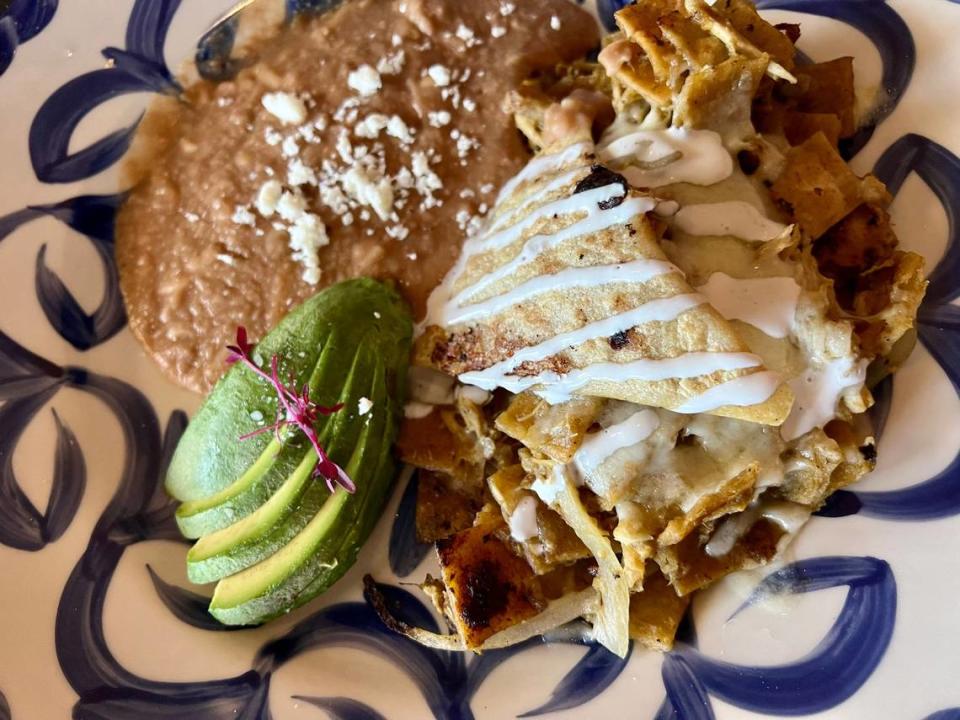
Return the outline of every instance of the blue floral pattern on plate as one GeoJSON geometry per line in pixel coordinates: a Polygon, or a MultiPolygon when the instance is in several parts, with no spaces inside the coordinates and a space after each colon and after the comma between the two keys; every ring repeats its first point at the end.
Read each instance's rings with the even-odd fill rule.
{"type": "MultiPolygon", "coordinates": [[[[344,602],[321,608],[260,648],[250,669],[235,677],[189,682],[157,682],[130,672],[111,652],[104,633],[103,612],[107,591],[125,550],[139,543],[159,539],[182,541],[172,519],[173,505],[163,492],[161,478],[188,417],[176,410],[162,424],[148,398],[134,386],[76,365],[59,365],[32,352],[2,332],[0,337],[0,545],[33,553],[58,540],[69,527],[83,499],[87,478],[85,455],[72,429],[52,410],[56,435],[52,484],[46,508],[42,513],[21,489],[11,458],[26,428],[64,387],[94,397],[108,408],[124,432],[122,478],[62,590],[55,625],[57,657],[64,676],[78,696],[73,717],[118,720],[181,717],[209,720],[270,717],[268,700],[272,674],[305,651],[328,646],[359,648],[388,660],[409,677],[436,718],[472,718],[471,702],[491,672],[506,660],[543,643],[539,639],[476,657],[424,648],[384,628],[368,602],[344,602]]],[[[846,587],[846,597],[832,625],[810,653],[792,663],[761,667],[738,665],[709,657],[699,649],[691,615],[683,623],[676,648],[664,656],[661,671],[665,696],[656,718],[713,719],[712,699],[766,715],[807,715],[835,707],[857,692],[880,664],[894,633],[898,601],[897,584],[888,562],[875,557],[831,556],[800,560],[768,574],[734,615],[748,611],[761,598],[846,587]]],[[[128,22],[124,49],[104,48],[110,67],[82,74],[57,89],[38,109],[29,132],[30,161],[38,180],[55,185],[92,177],[117,162],[127,150],[139,121],[107,134],[80,150],[69,150],[78,123],[101,104],[122,94],[141,92],[176,94],[181,90],[162,57],[164,44],[180,0],[135,0],[128,22]]],[[[106,276],[101,300],[89,314],[47,263],[45,245],[35,255],[34,282],[38,303],[51,327],[78,352],[109,341],[126,324],[113,257],[113,219],[124,195],[82,195],[56,203],[30,206],[0,218],[0,243],[19,228],[40,218],[54,218],[91,243],[106,276]]],[[[909,173],[917,173],[943,205],[950,226],[947,253],[930,275],[931,287],[919,317],[919,337],[960,395],[960,314],[953,302],[960,294],[960,229],[955,218],[960,202],[960,160],[939,144],[911,133],[891,144],[873,168],[895,195],[909,173]]],[[[840,20],[868,35],[880,53],[885,101],[872,124],[862,129],[844,148],[847,157],[857,154],[902,98],[914,71],[916,48],[907,24],[884,0],[764,0],[759,6],[812,13],[840,20]]],[[[960,455],[934,477],[895,491],[846,491],[836,494],[820,514],[836,518],[857,513],[890,520],[924,520],[960,514],[960,455]]],[[[574,626],[544,642],[586,645],[585,651],[542,702],[521,715],[528,717],[579,707],[603,693],[621,676],[628,662],[585,640],[574,626]]],[[[38,34],[57,12],[57,0],[10,0],[0,3],[0,74],[9,66],[17,46],[38,34]]],[[[389,564],[398,578],[412,575],[430,549],[414,537],[415,477],[404,487],[390,535],[389,564]]],[[[206,597],[166,581],[149,565],[145,568],[159,599],[171,615],[199,631],[244,633],[246,628],[225,628],[206,614],[206,597]]],[[[220,79],[236,70],[230,61],[235,25],[202,37],[195,57],[204,76],[220,79]]],[[[424,603],[399,586],[380,585],[393,610],[401,620],[437,631],[441,628],[424,603]]],[[[303,695],[296,699],[343,720],[375,720],[384,716],[357,698],[303,695]]],[[[893,381],[879,387],[873,415],[878,437],[889,413],[893,381]]],[[[336,0],[287,0],[288,14],[329,9],[336,0]]],[[[622,0],[597,0],[597,10],[608,29],[622,0]]],[[[927,720],[960,719],[960,708],[931,713],[927,720]]],[[[12,717],[5,696],[0,692],[0,720],[12,717]]]]}

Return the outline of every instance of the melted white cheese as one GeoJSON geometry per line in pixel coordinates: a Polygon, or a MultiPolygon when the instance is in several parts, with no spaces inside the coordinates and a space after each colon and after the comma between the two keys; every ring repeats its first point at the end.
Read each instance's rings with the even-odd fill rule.
{"type": "Polygon", "coordinates": [[[791,332],[801,289],[793,279],[784,277],[737,279],[720,272],[712,273],[706,284],[697,288],[708,300],[713,307],[729,320],[738,320],[751,324],[773,338],[786,338],[791,332]]]}

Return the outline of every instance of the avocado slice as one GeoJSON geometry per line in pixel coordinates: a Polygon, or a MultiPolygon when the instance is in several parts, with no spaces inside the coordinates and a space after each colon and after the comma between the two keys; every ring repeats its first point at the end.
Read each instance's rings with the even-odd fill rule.
{"type": "Polygon", "coordinates": [[[388,496],[396,470],[390,443],[381,442],[384,437],[393,437],[397,429],[399,404],[390,400],[398,394],[387,390],[387,375],[402,378],[406,358],[394,368],[386,368],[381,356],[378,360],[375,388],[371,396],[374,404],[347,468],[357,487],[357,492],[351,495],[340,489],[328,497],[306,527],[281,549],[258,564],[220,581],[215,590],[210,606],[210,613],[223,623],[233,625],[257,624],[281,615],[311,599],[328,588],[348,570],[377,521],[388,496]]]}
{"type": "MultiPolygon", "coordinates": [[[[274,354],[283,359],[280,371],[285,380],[291,374],[297,387],[308,382],[311,398],[319,405],[334,406],[342,390],[342,384],[362,339],[373,328],[389,333],[395,342],[405,326],[411,335],[409,314],[396,292],[384,285],[367,277],[339,283],[317,294],[292,311],[254,349],[254,358],[266,365],[274,354]]],[[[277,440],[269,432],[241,441],[237,439],[259,427],[252,419],[259,413],[267,422],[276,415],[276,398],[271,388],[248,368],[238,363],[225,373],[190,423],[178,445],[167,472],[164,486],[170,495],[184,503],[207,500],[203,505],[188,505],[180,514],[181,519],[217,506],[221,500],[242,490],[240,479],[250,480],[252,476],[264,477],[266,467],[253,468],[259,461],[268,466],[271,455],[267,448],[277,440]],[[223,497],[212,497],[232,487],[223,497]]],[[[268,472],[276,471],[279,477],[274,490],[291,474],[302,459],[303,450],[291,454],[291,463],[283,468],[277,464],[286,457],[285,446],[268,472]]],[[[269,493],[251,508],[238,508],[242,514],[249,514],[269,497],[269,493]]],[[[323,417],[317,425],[317,431],[331,419],[323,417]]],[[[222,528],[240,518],[236,514],[222,528]]]]}
{"type": "Polygon", "coordinates": [[[313,476],[317,455],[301,432],[287,427],[278,439],[267,432],[239,443],[239,436],[252,431],[251,412],[259,409],[267,419],[277,411],[274,390],[246,365],[235,366],[222,378],[184,434],[165,478],[168,492],[185,502],[177,518],[187,533],[201,535],[188,557],[188,573],[196,582],[220,581],[209,611],[230,624],[254,624],[282,614],[326,589],[351,566],[382,511],[396,472],[391,446],[399,425],[412,333],[410,313],[394,290],[366,277],[336,284],[298,307],[261,341],[251,355],[258,364],[275,354],[281,358],[280,375],[298,387],[307,384],[312,401],[323,406],[345,403],[341,410],[319,418],[315,426],[320,443],[332,460],[345,469],[357,487],[353,495],[340,488],[331,493],[324,478],[313,476]],[[366,396],[373,402],[369,410],[361,415],[359,399],[366,396]]]}
{"type": "MultiPolygon", "coordinates": [[[[197,583],[212,582],[240,571],[265,559],[281,548],[301,531],[318,511],[330,493],[324,480],[312,476],[318,457],[310,446],[306,455],[287,479],[261,507],[232,525],[200,539],[187,554],[187,572],[190,580],[197,583]]],[[[345,405],[323,429],[319,437],[321,445],[334,462],[344,466],[349,460],[360,435],[360,424],[356,419],[359,399],[369,394],[375,361],[372,352],[357,352],[338,402],[345,405]]],[[[369,336],[363,339],[361,348],[375,340],[369,336]]]]}

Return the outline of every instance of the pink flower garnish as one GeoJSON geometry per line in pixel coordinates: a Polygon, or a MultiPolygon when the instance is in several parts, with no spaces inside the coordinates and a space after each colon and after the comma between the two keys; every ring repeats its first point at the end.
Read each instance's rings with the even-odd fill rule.
{"type": "Polygon", "coordinates": [[[279,361],[276,355],[272,356],[270,373],[265,372],[252,359],[251,352],[253,347],[248,341],[246,329],[238,325],[235,345],[227,345],[228,355],[226,361],[230,365],[240,361],[271,386],[277,394],[279,405],[277,417],[274,423],[240,436],[241,441],[272,430],[281,442],[281,429],[291,426],[296,427],[307,437],[318,457],[318,463],[314,471],[314,476],[322,476],[331,492],[339,486],[353,494],[357,488],[345,471],[329,458],[320,444],[315,425],[321,415],[328,416],[342,409],[343,403],[330,407],[319,406],[310,399],[309,386],[305,383],[298,393],[291,375],[288,386],[281,382],[278,371],[279,361]]]}

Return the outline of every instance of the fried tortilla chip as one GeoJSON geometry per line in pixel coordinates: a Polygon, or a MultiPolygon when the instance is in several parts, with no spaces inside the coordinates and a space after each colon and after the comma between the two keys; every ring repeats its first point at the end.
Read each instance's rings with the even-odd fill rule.
{"type": "Polygon", "coordinates": [[[799,146],[792,148],[786,155],[786,164],[781,174],[771,187],[772,196],[786,213],[812,238],[819,238],[825,231],[851,213],[862,201],[862,180],[855,175],[823,133],[817,133],[799,146]]]}
{"type": "Polygon", "coordinates": [[[690,602],[690,596],[681,596],[671,587],[666,579],[654,566],[645,585],[643,592],[630,595],[630,638],[648,649],[662,652],[666,652],[672,649],[676,633],[690,602]]]}
{"type": "Polygon", "coordinates": [[[446,610],[468,649],[478,649],[487,638],[504,629],[518,624],[538,614],[542,605],[533,590],[534,573],[526,562],[515,555],[496,535],[496,526],[479,525],[458,533],[437,543],[437,552],[442,572],[442,578],[446,591],[446,610]]]}
{"type": "Polygon", "coordinates": [[[603,401],[598,398],[587,397],[574,399],[560,405],[552,405],[529,391],[514,397],[505,411],[496,418],[496,428],[519,441],[526,447],[562,463],[570,462],[581,443],[584,435],[595,420],[603,401]]]}

